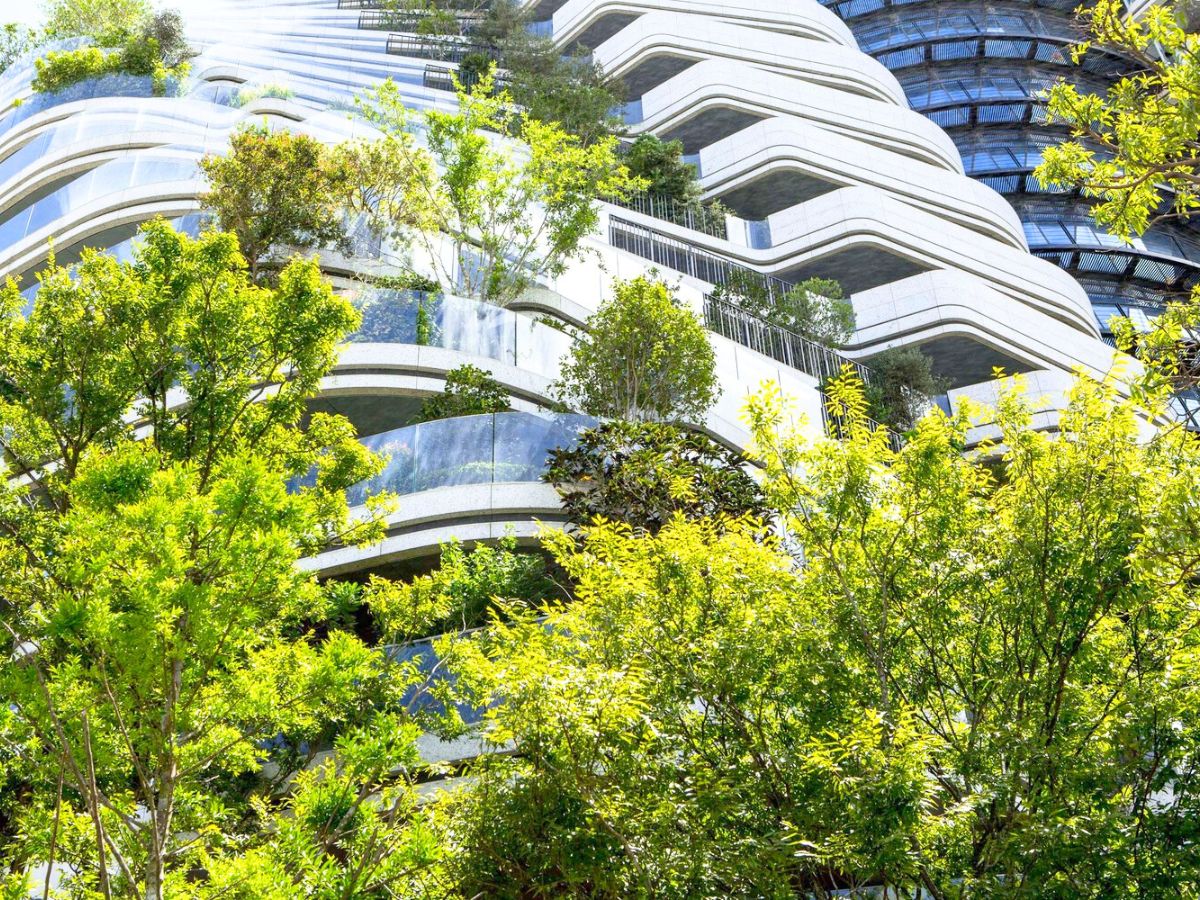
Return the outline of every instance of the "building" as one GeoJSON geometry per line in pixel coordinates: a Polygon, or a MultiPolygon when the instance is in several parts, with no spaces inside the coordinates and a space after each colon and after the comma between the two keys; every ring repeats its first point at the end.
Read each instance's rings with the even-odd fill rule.
{"type": "MultiPolygon", "coordinates": [[[[1115,79],[1133,70],[1131,61],[1102,48],[1093,49],[1074,66],[1069,47],[1084,35],[1076,16],[1077,0],[909,0],[821,0],[849,26],[862,49],[896,75],[910,106],[946,130],[960,151],[966,173],[1003,195],[1019,215],[1031,252],[1071,273],[1088,293],[1101,332],[1111,340],[1108,324],[1113,315],[1128,315],[1137,325],[1146,326],[1169,300],[1184,298],[1200,280],[1200,237],[1192,224],[1172,222],[1156,224],[1129,244],[1105,232],[1090,218],[1089,201],[1076,192],[1044,188],[1031,174],[1041,161],[1043,149],[1067,139],[1068,131],[1047,121],[1043,94],[1061,78],[1074,83],[1081,92],[1103,93],[1115,79]]],[[[1150,6],[1149,2],[1130,2],[1134,15],[1150,6]]],[[[1183,411],[1196,412],[1194,402],[1183,411]]]]}
{"type": "MultiPolygon", "coordinates": [[[[740,405],[765,379],[777,382],[820,428],[822,377],[889,347],[919,345],[953,385],[944,403],[994,396],[993,367],[1026,374],[1040,424],[1052,429],[1073,369],[1103,377],[1113,366],[1086,290],[1029,239],[1029,226],[998,191],[969,176],[980,171],[943,129],[910,106],[911,86],[858,48],[852,28],[815,0],[542,0],[533,6],[538,29],[567,51],[583,48],[630,87],[624,114],[630,132],[680,139],[696,163],[706,196],[722,200],[736,215],[700,225],[651,202],[603,207],[603,230],[591,240],[593,255],[504,310],[450,295],[434,301],[438,338],[421,346],[411,339],[414,306],[402,297],[386,298],[386,322],[349,343],[316,405],[348,414],[367,443],[390,456],[386,485],[403,494],[384,543],[374,549],[333,549],[311,562],[326,575],[384,573],[431,558],[445,539],[491,540],[509,532],[530,543],[540,523],[562,521],[556,493],[538,480],[547,448],[568,439],[582,421],[543,413],[568,338],[538,317],[579,324],[605,299],[612,281],[655,270],[679,284],[679,296],[707,318],[725,392],[706,422],[693,423],[729,446],[745,445],[740,405]],[[736,270],[754,272],[774,291],[814,274],[836,279],[853,295],[859,330],[841,352],[814,345],[744,316],[711,297],[714,287],[736,270]],[[510,391],[515,412],[407,426],[419,398],[442,389],[446,372],[466,362],[486,368],[510,391]]],[[[125,253],[138,224],[158,215],[198,228],[199,158],[224,150],[231,131],[247,121],[303,131],[330,142],[370,132],[351,115],[353,95],[391,76],[414,109],[449,108],[445,62],[432,62],[419,35],[377,29],[371,0],[216,1],[188,24],[199,55],[176,96],[155,97],[147,80],[111,76],[52,95],[30,96],[31,62],[17,64],[0,80],[0,271],[25,278],[28,299],[37,302],[32,275],[45,263],[52,237],[60,263],[90,245],[125,253]]],[[[357,276],[386,266],[376,247],[350,257],[325,254],[324,267],[340,288],[362,294],[357,276]]]]}

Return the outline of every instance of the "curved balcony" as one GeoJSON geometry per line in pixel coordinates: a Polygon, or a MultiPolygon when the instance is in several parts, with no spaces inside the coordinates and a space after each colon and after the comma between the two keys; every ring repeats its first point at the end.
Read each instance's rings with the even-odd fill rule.
{"type": "Polygon", "coordinates": [[[196,177],[196,161],[198,157],[139,154],[99,166],[38,200],[9,213],[0,223],[0,246],[11,249],[20,242],[66,217],[77,215],[89,205],[107,196],[121,193],[133,187],[144,188],[149,185],[179,183],[196,177]]]}
{"type": "Polygon", "coordinates": [[[68,103],[107,97],[136,97],[147,98],[159,96],[175,96],[181,91],[181,83],[174,80],[169,81],[164,92],[156,89],[152,77],[120,74],[111,74],[97,78],[85,80],[53,93],[37,93],[10,111],[0,119],[0,137],[20,123],[51,108],[68,103]]]}
{"type": "Polygon", "coordinates": [[[360,505],[373,497],[386,492],[402,496],[448,487],[540,482],[549,455],[555,448],[573,448],[581,432],[598,424],[595,418],[576,414],[505,412],[423,422],[359,439],[364,446],[386,459],[382,473],[351,488],[346,494],[351,505],[360,505]]]}
{"type": "Polygon", "coordinates": [[[454,296],[376,289],[361,293],[355,301],[363,316],[360,328],[347,339],[354,344],[372,343],[422,345],[456,351],[487,358],[549,378],[557,377],[560,361],[570,350],[572,339],[568,334],[523,315],[490,304],[454,296]]]}

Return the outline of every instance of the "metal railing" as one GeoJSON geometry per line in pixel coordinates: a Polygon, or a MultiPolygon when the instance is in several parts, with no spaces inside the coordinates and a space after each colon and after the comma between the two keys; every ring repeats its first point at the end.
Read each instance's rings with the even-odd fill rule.
{"type": "MultiPolygon", "coordinates": [[[[471,92],[479,80],[479,75],[474,72],[464,72],[456,67],[432,64],[427,64],[423,73],[422,84],[425,88],[455,92],[454,77],[457,73],[464,91],[471,92]]],[[[508,79],[498,74],[494,77],[494,88],[498,91],[508,88],[508,79]]]]}
{"type": "MultiPolygon", "coordinates": [[[[417,10],[392,10],[375,7],[362,7],[357,26],[360,30],[387,30],[411,32],[420,32],[421,28],[430,22],[442,23],[447,20],[439,17],[435,18],[434,14],[417,10]]],[[[483,15],[472,11],[462,11],[453,15],[460,35],[469,35],[483,19],[483,15]]],[[[435,30],[430,36],[437,36],[443,33],[435,30]]]]}
{"type": "Polygon", "coordinates": [[[482,55],[493,61],[497,61],[498,55],[495,49],[484,45],[457,38],[413,35],[407,34],[389,34],[385,48],[387,54],[457,63],[472,55],[482,55]]]}
{"type": "Polygon", "coordinates": [[[786,365],[822,380],[839,375],[845,366],[849,366],[865,384],[872,383],[872,372],[868,367],[828,347],[799,335],[719,298],[710,295],[705,297],[704,310],[705,323],[710,330],[786,365]]]}
{"type": "Polygon", "coordinates": [[[636,254],[659,264],[715,285],[723,285],[735,277],[742,283],[752,283],[772,301],[777,300],[794,288],[794,284],[779,278],[763,274],[719,255],[702,250],[659,231],[615,217],[610,217],[609,238],[613,246],[636,254]]]}
{"type": "Polygon", "coordinates": [[[685,203],[660,194],[641,192],[623,199],[609,197],[603,198],[611,204],[723,240],[729,240],[727,217],[700,202],[685,203]]]}
{"type": "MultiPolygon", "coordinates": [[[[827,395],[820,391],[822,421],[825,432],[828,436],[842,441],[849,437],[849,427],[850,423],[848,415],[840,414],[835,411],[836,403],[827,395]]],[[[894,452],[900,452],[905,443],[903,436],[893,430],[884,424],[869,417],[864,417],[864,422],[874,430],[885,432],[890,449],[894,452]]]]}

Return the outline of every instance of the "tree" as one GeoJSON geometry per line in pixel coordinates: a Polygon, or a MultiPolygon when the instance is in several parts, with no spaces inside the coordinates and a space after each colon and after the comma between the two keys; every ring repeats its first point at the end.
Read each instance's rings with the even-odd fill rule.
{"type": "Polygon", "coordinates": [[[561,400],[591,415],[615,417],[631,421],[701,421],[720,392],[715,373],[715,356],[702,323],[692,311],[682,306],[665,283],[642,276],[614,284],[613,295],[587,322],[585,332],[573,346],[570,357],[563,363],[556,389],[561,400]]]}
{"type": "Polygon", "coordinates": [[[1150,4],[1136,19],[1128,14],[1121,0],[1102,0],[1083,12],[1091,34],[1075,51],[1076,60],[1091,48],[1109,49],[1131,60],[1130,74],[1117,80],[1104,95],[1084,93],[1065,81],[1051,88],[1048,107],[1051,120],[1070,127],[1073,139],[1047,149],[1035,174],[1045,184],[1065,188],[1078,188],[1098,201],[1092,208],[1097,222],[1123,239],[1142,234],[1151,223],[1163,218],[1189,217],[1200,207],[1200,114],[1195,101],[1200,95],[1200,35],[1187,28],[1186,8],[1178,20],[1171,4],[1150,4]]]}
{"type": "Polygon", "coordinates": [[[279,262],[271,253],[287,249],[310,250],[320,247],[347,250],[347,233],[340,198],[345,195],[348,175],[339,156],[313,137],[284,130],[272,131],[265,126],[246,126],[232,134],[228,155],[205,157],[200,164],[210,188],[200,201],[213,214],[217,227],[234,234],[247,261],[252,279],[259,281],[267,270],[277,268],[279,262]]]}
{"type": "Polygon", "coordinates": [[[712,297],[738,307],[767,322],[810,340],[832,348],[842,347],[852,336],[857,325],[852,303],[845,297],[840,283],[834,280],[815,277],[796,284],[782,293],[772,290],[763,277],[750,270],[734,269],[724,282],[715,287],[712,297]]]}
{"type": "Polygon", "coordinates": [[[865,389],[870,416],[902,433],[909,431],[932,406],[934,397],[946,391],[946,382],[933,374],[933,360],[917,347],[905,347],[883,351],[870,359],[872,382],[865,389]]]}
{"type": "Polygon", "coordinates": [[[772,389],[753,399],[748,413],[767,498],[786,543],[741,525],[676,517],[654,535],[611,522],[545,540],[573,587],[572,599],[531,609],[509,603],[490,628],[450,643],[445,655],[469,703],[485,710],[481,734],[503,752],[485,756],[471,769],[474,780],[445,803],[448,875],[465,895],[710,896],[830,896],[837,892],[944,897],[1178,897],[1197,891],[1200,711],[1197,510],[1200,440],[1177,428],[1146,438],[1143,422],[1163,411],[1168,392],[1149,383],[1138,401],[1121,400],[1113,385],[1079,380],[1057,434],[1034,431],[1018,378],[993,412],[1002,435],[992,452],[966,457],[960,451],[977,410],[923,417],[899,450],[867,418],[862,387],[848,374],[828,386],[850,420],[841,439],[811,438],[772,389]]]}
{"type": "Polygon", "coordinates": [[[724,448],[705,435],[664,423],[641,423],[614,421],[583,432],[574,448],[552,450],[544,480],[554,485],[563,498],[563,505],[572,524],[585,526],[599,520],[627,523],[632,529],[656,533],[678,514],[690,519],[723,517],[764,521],[768,515],[760,490],[745,469],[748,461],[740,454],[724,448]]]}
{"type": "Polygon", "coordinates": [[[16,61],[34,49],[41,40],[41,35],[36,31],[18,23],[7,23],[0,27],[0,74],[16,61]]]}
{"type": "Polygon", "coordinates": [[[613,111],[625,100],[623,85],[609,77],[583,51],[566,57],[551,38],[533,33],[531,8],[511,0],[493,0],[471,30],[472,41],[489,48],[497,59],[514,102],[521,106],[529,117],[544,123],[554,123],[587,145],[624,131],[623,121],[613,111]]]}
{"type": "Polygon", "coordinates": [[[853,335],[856,323],[853,305],[845,298],[840,284],[832,279],[810,278],[796,285],[784,293],[768,315],[770,321],[807,339],[832,348],[842,347],[853,335]]]}
{"type": "Polygon", "coordinates": [[[1034,431],[1018,378],[996,410],[1002,454],[967,458],[959,454],[971,416],[922,418],[899,454],[862,417],[866,402],[850,378],[842,378],[829,391],[858,417],[844,442],[815,445],[781,427],[783,410],[771,396],[757,401],[750,413],[768,496],[804,549],[805,587],[825,597],[845,642],[838,654],[888,722],[911,714],[933,742],[928,770],[950,830],[926,846],[921,881],[940,896],[1177,896],[1194,894],[1195,720],[1198,682],[1192,668],[1195,582],[1185,572],[1196,562],[1195,511],[1184,497],[1200,472],[1200,443],[1180,430],[1164,431],[1147,443],[1141,435],[1145,416],[1162,414],[1168,393],[1154,388],[1142,402],[1120,401],[1113,385],[1079,380],[1056,435],[1034,431]]]}
{"type": "Polygon", "coordinates": [[[151,17],[152,11],[148,0],[51,0],[45,10],[45,32],[50,39],[60,39],[72,37],[90,37],[100,46],[116,46],[139,32],[151,17]]]}
{"type": "Polygon", "coordinates": [[[380,534],[376,517],[350,521],[343,490],[380,469],[344,419],[317,414],[302,428],[307,405],[357,318],[348,302],[334,295],[313,261],[292,261],[271,289],[250,283],[233,236],[212,231],[193,241],[159,221],[145,227],[131,263],[88,250],[76,269],[49,268],[31,314],[12,280],[0,297],[0,436],[7,472],[0,495],[0,583],[4,585],[2,625],[9,641],[1,665],[4,806],[16,822],[3,847],[8,870],[19,874],[36,864],[52,865],[73,895],[163,897],[213,855],[261,841],[247,825],[254,790],[265,809],[274,805],[272,777],[282,781],[310,760],[330,723],[365,724],[373,712],[396,713],[404,679],[387,680],[379,657],[352,635],[317,627],[348,600],[346,585],[320,584],[296,563],[333,540],[372,541],[380,534]],[[307,487],[288,490],[288,481],[313,470],[307,487]]]}
{"type": "Polygon", "coordinates": [[[645,180],[647,192],[674,200],[683,204],[694,204],[699,202],[701,193],[695,165],[683,161],[684,149],[682,142],[677,140],[664,141],[650,133],[638,135],[623,158],[632,176],[645,180]]]}
{"type": "Polygon", "coordinates": [[[446,376],[444,392],[428,397],[423,403],[415,421],[423,422],[454,417],[496,413],[510,410],[509,392],[486,371],[474,365],[466,364],[449,371],[446,376]]]}
{"type": "Polygon", "coordinates": [[[439,566],[431,574],[418,576],[406,583],[393,583],[375,580],[369,593],[369,604],[373,622],[387,642],[413,636],[411,623],[417,618],[423,623],[427,634],[469,630],[486,624],[493,612],[505,604],[526,604],[532,607],[552,598],[561,596],[561,592],[547,575],[545,558],[539,553],[518,552],[515,538],[506,535],[496,546],[480,544],[467,551],[457,540],[442,547],[439,566]]]}
{"type": "Polygon", "coordinates": [[[624,87],[606,75],[598,64],[583,52],[565,56],[553,41],[523,30],[514,34],[501,50],[507,74],[507,85],[513,100],[523,108],[528,120],[555,125],[574,137],[585,147],[598,143],[607,143],[624,131],[623,121],[613,112],[624,100],[624,87]]]}
{"type": "Polygon", "coordinates": [[[573,600],[526,612],[516,608],[479,637],[453,644],[448,658],[472,703],[486,708],[483,736],[516,752],[485,757],[470,771],[476,782],[448,803],[447,839],[462,850],[445,862],[461,894],[468,896],[824,896],[831,887],[914,870],[919,852],[909,842],[932,817],[925,741],[910,722],[889,729],[878,714],[853,702],[855,677],[844,668],[816,599],[803,595],[792,560],[749,526],[674,518],[654,537],[612,522],[585,528],[581,547],[564,535],[546,538],[557,561],[576,584],[573,600]]]}
{"type": "Polygon", "coordinates": [[[430,110],[425,117],[428,152],[418,146],[410,131],[409,115],[397,86],[390,79],[372,93],[362,107],[369,120],[383,132],[384,140],[350,146],[351,166],[363,175],[352,178],[354,207],[368,213],[377,232],[404,243],[415,241],[438,268],[438,281],[456,285],[467,295],[502,305],[516,298],[536,279],[562,274],[569,262],[582,254],[581,244],[598,226],[597,196],[622,195],[633,185],[616,156],[614,138],[601,140],[587,146],[558,126],[541,122],[516,109],[507,91],[496,91],[492,73],[486,74],[470,93],[459,91],[459,108],[453,112],[430,110]],[[519,147],[496,136],[518,133],[527,147],[519,147]],[[444,241],[449,240],[451,253],[444,253],[444,241]]]}

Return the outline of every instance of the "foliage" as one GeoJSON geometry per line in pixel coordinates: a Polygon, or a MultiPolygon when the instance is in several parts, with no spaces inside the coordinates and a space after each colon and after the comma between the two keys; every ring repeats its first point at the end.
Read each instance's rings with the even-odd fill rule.
{"type": "Polygon", "coordinates": [[[466,55],[458,65],[457,76],[463,88],[469,92],[492,70],[494,63],[490,56],[484,53],[475,52],[466,55]]]}
{"type": "Polygon", "coordinates": [[[760,275],[748,270],[735,269],[724,283],[717,285],[713,292],[714,298],[734,305],[768,322],[807,339],[832,348],[842,347],[854,334],[856,320],[853,305],[844,295],[841,285],[835,280],[813,277],[797,284],[781,294],[774,294],[760,275]]]}
{"type": "Polygon", "coordinates": [[[20,24],[11,22],[0,26],[0,74],[16,61],[33,50],[42,39],[42,35],[36,31],[20,24]]]}
{"type": "Polygon", "coordinates": [[[699,202],[701,193],[695,165],[683,161],[684,146],[680,140],[664,141],[652,134],[647,133],[638,136],[623,156],[623,160],[632,175],[645,181],[647,193],[668,198],[683,204],[693,204],[699,202]]]}
{"type": "Polygon", "coordinates": [[[569,358],[564,362],[556,389],[561,401],[592,415],[620,418],[631,421],[701,421],[720,392],[715,373],[715,356],[702,323],[692,311],[681,305],[665,283],[643,277],[615,283],[612,296],[587,322],[586,332],[574,344],[569,358]]]}
{"type": "Polygon", "coordinates": [[[587,526],[598,520],[626,523],[636,531],[658,532],[677,514],[690,519],[723,517],[764,521],[768,515],[759,487],[745,471],[747,462],[743,456],[721,446],[705,435],[668,424],[613,421],[584,432],[574,448],[553,450],[543,479],[557,487],[571,523],[587,526]]]}
{"type": "Polygon", "coordinates": [[[783,294],[768,315],[768,320],[800,336],[828,347],[837,348],[842,346],[853,336],[856,324],[853,304],[845,298],[840,283],[830,279],[810,278],[796,285],[783,294]]]}
{"type": "Polygon", "coordinates": [[[485,370],[470,364],[465,364],[447,372],[444,392],[428,397],[423,403],[415,421],[424,422],[448,418],[502,412],[510,408],[508,391],[485,370]]]}
{"type": "Polygon", "coordinates": [[[1195,102],[1200,93],[1200,35],[1183,27],[1175,15],[1172,4],[1150,4],[1136,19],[1128,14],[1121,0],[1103,0],[1082,11],[1091,35],[1075,49],[1076,60],[1093,48],[1114,51],[1132,60],[1128,75],[1117,80],[1104,95],[1084,93],[1065,81],[1051,88],[1048,107],[1052,121],[1067,124],[1073,139],[1047,149],[1036,174],[1043,184],[1082,189],[1084,195],[1098,199],[1092,210],[1098,223],[1125,239],[1141,234],[1159,217],[1187,217],[1200,209],[1200,137],[1200,110],[1195,102]]]}
{"type": "Polygon", "coordinates": [[[480,544],[468,551],[456,540],[442,547],[439,568],[403,584],[374,580],[368,588],[366,598],[375,622],[386,641],[394,641],[414,633],[413,622],[420,622],[418,636],[471,629],[486,623],[497,605],[524,604],[534,606],[561,594],[547,575],[545,559],[539,554],[518,552],[516,539],[508,535],[495,546],[480,544]]]}
{"type": "Polygon", "coordinates": [[[88,37],[101,46],[115,46],[124,43],[142,29],[151,18],[152,12],[149,0],[50,0],[45,7],[45,30],[47,37],[54,40],[73,37],[88,37]]]}
{"type": "Polygon", "coordinates": [[[909,720],[890,728],[877,713],[854,702],[853,681],[830,642],[828,617],[814,597],[804,596],[792,560],[747,526],[675,518],[655,536],[633,534],[625,524],[607,523],[585,529],[582,547],[563,535],[546,538],[557,561],[577,585],[573,602],[512,615],[475,641],[455,644],[450,661],[474,704],[488,705],[483,734],[495,746],[513,746],[515,754],[486,758],[471,773],[479,780],[450,803],[448,831],[461,852],[446,862],[466,896],[588,896],[603,897],[820,896],[842,872],[861,878],[912,871],[916,854],[907,839],[929,819],[926,743],[909,720]]]}
{"type": "Polygon", "coordinates": [[[515,108],[507,91],[497,91],[491,72],[469,93],[460,90],[457,111],[431,110],[424,115],[428,152],[419,147],[410,131],[409,116],[398,88],[390,79],[372,93],[363,107],[368,119],[384,133],[384,140],[355,144],[345,150],[357,175],[352,178],[354,207],[369,214],[376,230],[395,239],[417,241],[439,269],[438,281],[458,285],[465,294],[502,305],[516,298],[536,279],[563,273],[569,261],[581,256],[581,243],[599,227],[598,195],[623,195],[633,184],[615,154],[615,138],[604,139],[587,146],[555,124],[544,123],[515,108]],[[519,148],[495,136],[518,133],[528,148],[519,148]],[[451,242],[452,254],[443,253],[443,237],[451,242]]]}
{"type": "MultiPolygon", "coordinates": [[[[502,51],[507,73],[506,84],[514,102],[523,108],[528,120],[555,125],[587,147],[597,143],[607,144],[624,129],[622,120],[612,112],[624,99],[624,87],[606,75],[597,63],[582,51],[565,57],[552,40],[521,31],[511,37],[502,51]]],[[[525,122],[516,132],[524,137],[525,122]]]]}
{"type": "Polygon", "coordinates": [[[995,411],[1004,449],[997,475],[986,452],[975,460],[960,455],[969,418],[924,417],[899,454],[861,418],[866,401],[846,378],[830,390],[859,416],[845,442],[810,444],[802,435],[781,430],[783,410],[773,396],[762,397],[750,411],[759,456],[767,465],[766,491],[804,549],[805,590],[825,599],[840,633],[837,656],[887,722],[911,715],[934,745],[927,767],[937,794],[931,805],[956,822],[945,838],[922,842],[922,878],[942,896],[1161,897],[1194,894],[1197,704],[1194,622],[1195,508],[1188,498],[1200,478],[1200,443],[1176,429],[1145,442],[1141,417],[1162,411],[1164,391],[1143,406],[1120,400],[1112,386],[1081,380],[1072,392],[1060,436],[1034,431],[1017,382],[995,411]]]}
{"type": "Polygon", "coordinates": [[[623,122],[612,112],[624,99],[624,86],[610,77],[582,51],[566,57],[552,39],[531,32],[532,8],[511,0],[493,0],[487,7],[484,15],[472,30],[472,40],[494,49],[505,75],[505,82],[514,102],[521,106],[530,118],[545,123],[555,123],[586,146],[623,131],[623,122]]]}
{"type": "Polygon", "coordinates": [[[345,217],[338,201],[348,177],[337,154],[313,137],[284,130],[272,131],[265,126],[246,126],[232,134],[228,156],[208,156],[199,163],[209,183],[209,191],[200,199],[204,207],[214,215],[217,227],[236,235],[254,281],[279,262],[271,254],[285,248],[308,250],[320,247],[347,248],[345,217]]]}
{"type": "Polygon", "coordinates": [[[188,64],[182,61],[171,67],[164,62],[157,39],[150,37],[136,36],[127,39],[118,49],[107,50],[92,46],[66,51],[53,51],[35,60],[35,76],[31,84],[33,91],[43,93],[54,93],[85,80],[111,75],[123,75],[151,78],[154,95],[161,96],[166,92],[169,79],[181,77],[187,73],[188,64]]]}
{"type": "Polygon", "coordinates": [[[865,388],[870,416],[902,433],[910,431],[930,407],[935,396],[945,392],[947,383],[933,373],[932,359],[917,347],[905,347],[884,351],[869,359],[873,382],[865,388]]]}
{"type": "Polygon", "coordinates": [[[489,629],[446,648],[467,702],[484,708],[483,736],[506,753],[484,756],[470,772],[476,779],[445,802],[447,840],[458,850],[443,863],[459,892],[469,896],[830,896],[836,891],[953,897],[1190,897],[1196,893],[1200,718],[1196,580],[1200,441],[1180,429],[1145,438],[1144,416],[1161,413],[1167,392],[1151,387],[1135,402],[1121,400],[1112,385],[1079,381],[1058,435],[1034,431],[1018,378],[991,416],[1002,432],[998,445],[972,457],[960,452],[977,409],[924,417],[899,450],[868,420],[862,387],[848,374],[828,386],[849,419],[841,440],[811,438],[772,389],[754,399],[748,412],[767,497],[789,542],[781,544],[742,525],[676,517],[654,536],[613,522],[583,529],[582,543],[556,533],[545,540],[574,586],[572,601],[509,609],[489,629]]]}
{"type": "Polygon", "coordinates": [[[238,89],[233,98],[234,106],[244,107],[260,99],[269,98],[288,100],[294,98],[294,91],[286,85],[275,83],[250,86],[244,86],[238,89]]]}
{"type": "Polygon", "coordinates": [[[247,797],[268,760],[280,780],[308,760],[332,721],[345,724],[393,702],[377,656],[350,634],[313,630],[347,599],[345,586],[320,583],[296,563],[336,539],[356,543],[378,540],[380,499],[363,519],[349,520],[344,489],[379,470],[343,418],[304,414],[356,314],[321,279],[315,262],[292,261],[269,290],[251,284],[233,236],[213,231],[194,241],[158,221],[145,227],[130,264],[88,250],[75,270],[53,267],[42,275],[38,302],[26,318],[24,300],[11,280],[0,299],[0,434],[8,473],[0,499],[0,580],[4,585],[4,626],[11,645],[0,667],[0,688],[6,696],[4,786],[17,821],[3,852],[12,871],[46,859],[61,864],[73,895],[159,897],[205,855],[246,838],[247,797]],[[288,480],[312,471],[308,487],[288,490],[288,480]]]}

